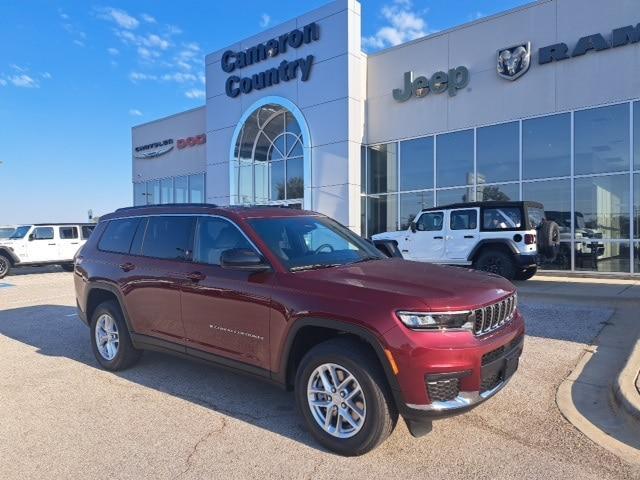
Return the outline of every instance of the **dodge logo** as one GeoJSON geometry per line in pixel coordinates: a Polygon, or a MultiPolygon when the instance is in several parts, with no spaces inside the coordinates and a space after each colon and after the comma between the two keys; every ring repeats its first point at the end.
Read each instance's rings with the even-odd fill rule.
{"type": "Polygon", "coordinates": [[[497,54],[497,72],[500,77],[513,81],[525,74],[528,70],[530,66],[531,54],[531,46],[530,41],[526,43],[499,50],[497,54]]]}

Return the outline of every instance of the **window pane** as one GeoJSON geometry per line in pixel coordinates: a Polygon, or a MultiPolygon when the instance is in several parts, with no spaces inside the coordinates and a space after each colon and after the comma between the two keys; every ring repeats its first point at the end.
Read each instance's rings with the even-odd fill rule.
{"type": "Polygon", "coordinates": [[[113,220],[109,222],[99,242],[98,248],[101,250],[118,253],[128,253],[139,222],[139,218],[126,218],[128,219],[113,220]]]}
{"type": "Polygon", "coordinates": [[[160,216],[158,217],[150,217],[148,223],[142,249],[143,255],[156,258],[168,259],[185,260],[190,259],[192,246],[192,234],[194,217],[182,216],[160,216]]]}
{"type": "Polygon", "coordinates": [[[640,174],[634,174],[634,205],[633,209],[634,223],[634,239],[640,239],[640,174]]]}
{"type": "Polygon", "coordinates": [[[286,193],[287,199],[294,199],[303,198],[304,194],[304,188],[303,167],[304,163],[302,158],[297,158],[293,159],[288,159],[286,165],[287,187],[287,191],[286,193]]]}
{"type": "Polygon", "coordinates": [[[400,229],[402,230],[407,229],[418,213],[424,208],[429,208],[434,206],[433,191],[424,191],[422,192],[416,192],[400,194],[400,229]]]}
{"type": "Polygon", "coordinates": [[[481,201],[515,201],[519,199],[519,184],[506,184],[504,185],[477,185],[477,198],[481,201]]]}
{"type": "Polygon", "coordinates": [[[544,117],[522,121],[523,165],[523,179],[529,179],[562,176],[569,176],[571,167],[571,118],[569,113],[544,117]]]}
{"type": "Polygon", "coordinates": [[[194,262],[203,263],[214,265],[220,265],[220,256],[225,250],[237,248],[252,248],[250,244],[236,226],[225,220],[219,218],[203,217],[199,217],[198,222],[194,253],[194,262]]]}
{"type": "Polygon", "coordinates": [[[477,210],[459,210],[457,211],[452,211],[450,215],[450,226],[451,230],[473,230],[477,228],[477,210]]]}
{"type": "MultiPolygon", "coordinates": [[[[571,240],[571,188],[570,179],[562,179],[536,182],[523,183],[523,200],[531,201],[535,201],[543,204],[546,218],[557,223],[560,229],[560,240],[571,240]]],[[[569,264],[570,262],[570,249],[569,251],[569,264]]]]}
{"type": "Polygon", "coordinates": [[[544,257],[540,257],[540,263],[539,267],[543,270],[571,270],[571,262],[572,250],[571,242],[561,242],[559,246],[559,252],[555,259],[549,260],[544,257]]]}
{"type": "Polygon", "coordinates": [[[640,273],[640,242],[634,242],[634,273],[636,274],[640,273]]]}
{"type": "Polygon", "coordinates": [[[515,181],[519,179],[519,126],[518,121],[504,124],[481,128],[477,129],[477,183],[490,183],[508,181],[515,181]]]}
{"type": "Polygon", "coordinates": [[[595,239],[591,239],[586,241],[576,243],[576,253],[575,266],[576,270],[604,272],[611,272],[630,273],[630,259],[629,242],[608,242],[595,239]]]}
{"type": "Polygon", "coordinates": [[[381,195],[369,197],[367,199],[368,235],[373,235],[381,232],[390,231],[396,231],[398,227],[397,224],[397,195],[381,195]]]}
{"type": "Polygon", "coordinates": [[[465,187],[467,188],[462,188],[443,190],[437,190],[436,199],[436,206],[440,206],[452,204],[457,203],[463,203],[467,202],[474,201],[473,188],[471,187],[465,187]]]}
{"type": "Polygon", "coordinates": [[[360,152],[361,156],[360,160],[361,172],[361,193],[366,193],[366,147],[362,146],[361,147],[360,152]]]}
{"type": "Polygon", "coordinates": [[[88,239],[92,233],[95,228],[95,225],[90,225],[92,226],[83,226],[81,227],[82,239],[88,239]]]}
{"type": "Polygon", "coordinates": [[[285,200],[285,178],[284,161],[278,161],[269,163],[270,171],[270,180],[271,200],[285,200]]]}
{"type": "Polygon", "coordinates": [[[183,176],[181,177],[176,177],[174,180],[174,187],[175,191],[174,198],[175,203],[188,203],[188,177],[183,176]]]}
{"type": "Polygon", "coordinates": [[[78,237],[78,231],[77,227],[60,227],[59,230],[59,235],[60,239],[77,239],[78,237]]]}
{"type": "Polygon", "coordinates": [[[473,167],[474,147],[473,130],[468,130],[438,136],[436,142],[437,154],[436,159],[437,165],[436,186],[441,187],[473,184],[473,167]]]}
{"type": "Polygon", "coordinates": [[[235,177],[238,182],[238,194],[237,203],[242,204],[249,204],[254,203],[253,188],[253,165],[242,165],[235,167],[235,177]]]}
{"type": "Polygon", "coordinates": [[[133,255],[141,255],[142,244],[146,230],[148,218],[142,218],[138,224],[137,228],[130,247],[129,253],[133,255]]]}
{"type": "Polygon", "coordinates": [[[169,178],[161,180],[161,203],[164,204],[173,203],[173,179],[169,178]]]}
{"type": "Polygon", "coordinates": [[[443,221],[444,216],[443,212],[429,212],[421,215],[417,223],[416,228],[419,231],[442,231],[444,222],[443,221]]]}
{"type": "Polygon", "coordinates": [[[400,169],[400,190],[403,191],[433,188],[433,137],[428,137],[411,140],[401,142],[400,169]]]}
{"type": "MultiPolygon", "coordinates": [[[[633,133],[634,141],[634,169],[640,169],[640,102],[635,102],[634,105],[634,135],[633,133]]],[[[638,273],[637,268],[634,272],[638,273]]]]}
{"type": "Polygon", "coordinates": [[[190,203],[204,203],[205,200],[204,195],[205,190],[204,185],[204,174],[198,174],[194,175],[189,175],[190,203]]]}
{"type": "Polygon", "coordinates": [[[497,207],[495,208],[484,208],[482,214],[482,230],[493,231],[516,229],[522,228],[522,209],[518,207],[497,207]]]}
{"type": "MultiPolygon", "coordinates": [[[[261,204],[266,204],[269,200],[269,163],[265,162],[256,162],[253,167],[253,171],[255,184],[255,197],[252,201],[252,203],[261,204]]],[[[246,174],[243,174],[242,179],[245,183],[249,184],[249,190],[251,187],[251,166],[246,167],[241,167],[246,169],[246,174]]]]}
{"type": "Polygon", "coordinates": [[[157,180],[147,181],[147,204],[151,205],[159,203],[160,199],[160,182],[157,180]]]}
{"type": "Polygon", "coordinates": [[[575,230],[577,240],[584,237],[600,239],[624,239],[629,237],[629,193],[629,175],[615,175],[613,176],[606,176],[575,179],[575,215],[576,225],[575,230]]]}
{"type": "Polygon", "coordinates": [[[368,148],[368,193],[384,193],[397,191],[398,184],[397,173],[397,143],[390,143],[392,144],[376,145],[368,148]]]}
{"type": "Polygon", "coordinates": [[[54,231],[52,227],[39,227],[34,230],[34,236],[35,240],[50,240],[54,238],[54,231]]]}
{"type": "Polygon", "coordinates": [[[146,188],[146,183],[133,183],[134,189],[134,206],[146,205],[147,201],[146,188]]]}
{"type": "Polygon", "coordinates": [[[628,170],[629,166],[629,108],[627,104],[623,104],[575,112],[574,117],[575,139],[575,174],[585,174],[620,171],[628,170]]]}

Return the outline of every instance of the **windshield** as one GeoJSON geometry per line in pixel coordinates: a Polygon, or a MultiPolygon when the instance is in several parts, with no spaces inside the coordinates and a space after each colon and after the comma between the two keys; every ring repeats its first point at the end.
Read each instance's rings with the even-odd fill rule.
{"type": "Polygon", "coordinates": [[[384,258],[375,247],[336,222],[324,217],[299,216],[284,218],[267,218],[250,220],[250,224],[272,251],[290,271],[296,271],[326,268],[353,263],[384,258]]]}
{"type": "Polygon", "coordinates": [[[21,239],[27,234],[31,227],[32,226],[21,226],[17,228],[9,238],[12,239],[21,239]]]}

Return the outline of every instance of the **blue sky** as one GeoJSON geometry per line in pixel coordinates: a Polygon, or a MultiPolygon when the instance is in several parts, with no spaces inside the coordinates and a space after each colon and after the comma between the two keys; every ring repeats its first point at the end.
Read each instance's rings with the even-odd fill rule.
{"type": "MultiPolygon", "coordinates": [[[[43,221],[84,221],[90,208],[98,215],[132,203],[130,126],[204,104],[204,55],[324,4],[326,0],[280,0],[276,2],[244,0],[241,13],[236,12],[238,2],[183,0],[179,2],[135,1],[22,1],[0,0],[0,163],[0,225],[43,221]]],[[[368,51],[378,50],[523,4],[528,0],[459,0],[455,2],[432,0],[363,0],[363,47],[368,51]]]]}

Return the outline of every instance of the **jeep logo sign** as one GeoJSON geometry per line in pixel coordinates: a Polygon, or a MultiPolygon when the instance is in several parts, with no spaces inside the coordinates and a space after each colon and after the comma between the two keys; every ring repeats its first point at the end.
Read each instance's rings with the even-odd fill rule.
{"type": "Polygon", "coordinates": [[[446,72],[442,71],[435,72],[429,79],[425,76],[420,76],[414,79],[412,71],[404,72],[404,84],[402,89],[393,89],[393,98],[398,102],[404,102],[413,96],[420,98],[427,96],[430,92],[437,94],[447,91],[451,97],[455,96],[458,90],[465,88],[468,84],[470,79],[470,75],[468,69],[462,65],[446,72]]]}

